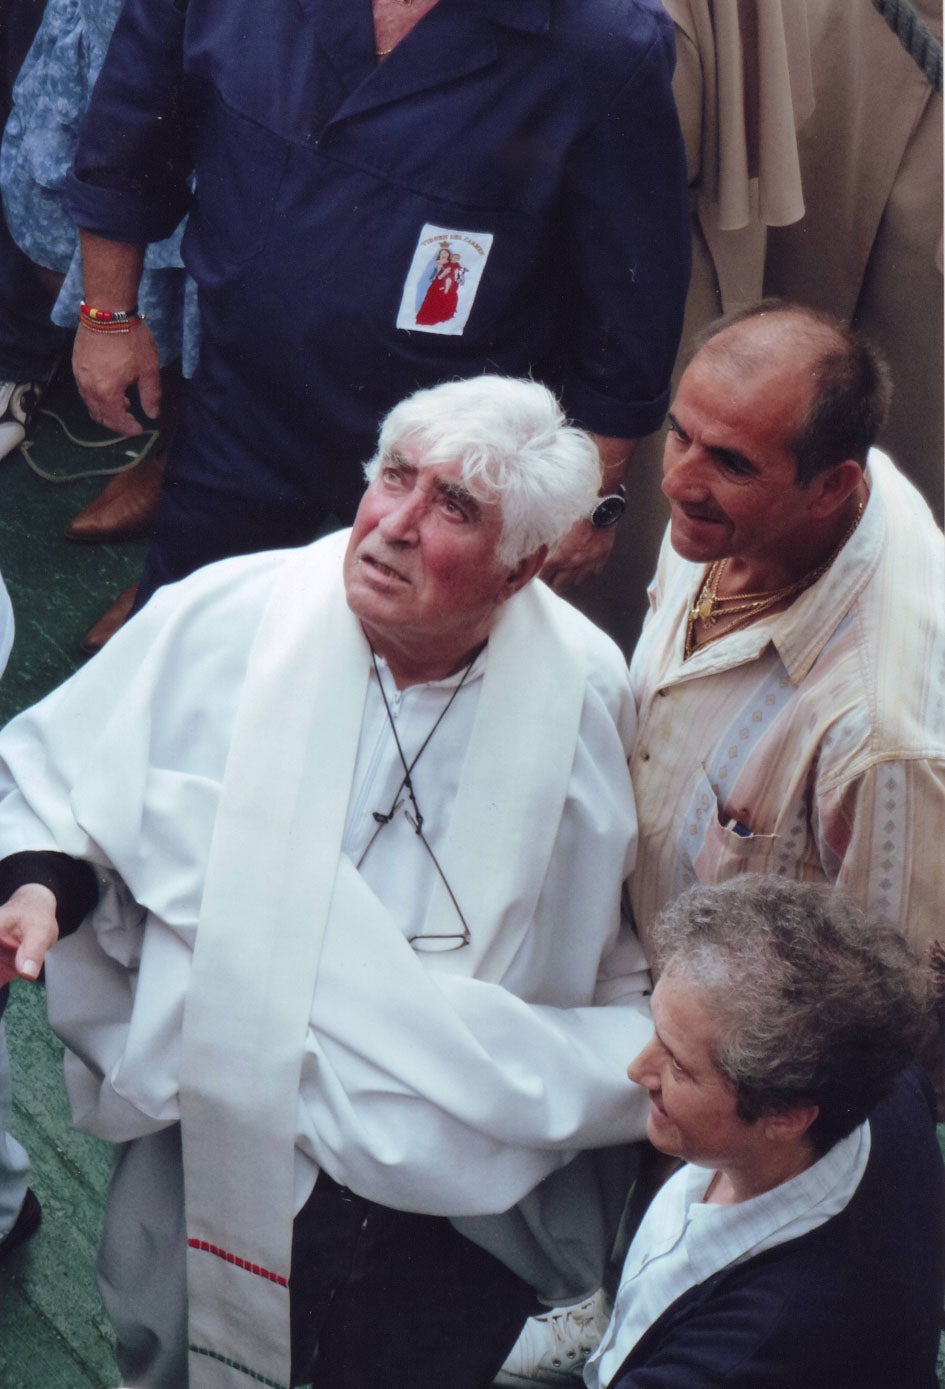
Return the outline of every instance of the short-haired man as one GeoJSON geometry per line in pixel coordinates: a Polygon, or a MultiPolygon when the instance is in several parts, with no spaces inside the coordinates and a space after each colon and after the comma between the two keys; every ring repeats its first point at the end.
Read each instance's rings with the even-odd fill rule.
{"type": "Polygon", "coordinates": [[[823,886],[748,875],[722,885],[694,888],[668,910],[654,933],[659,977],[652,999],[655,1034],[627,1071],[651,1096],[648,1136],[658,1150],[687,1160],[655,1197],[631,1243],[609,1329],[584,1374],[590,1389],[687,1389],[720,1384],[744,1389],[933,1389],[945,1274],[945,1172],[935,1138],[929,1086],[917,1068],[905,1072],[921,1032],[928,979],[896,929],[869,920],[840,893],[823,886]]]}
{"type": "Polygon", "coordinates": [[[626,760],[636,724],[627,673],[615,646],[534,578],[550,546],[596,504],[600,465],[589,437],[566,426],[553,395],[536,383],[477,377],[413,395],[387,417],[353,530],[303,549],[224,561],[163,592],[91,665],[4,731],[0,834],[12,896],[0,919],[9,972],[32,977],[55,935],[56,865],[98,877],[98,905],[81,930],[52,950],[47,967],[51,1017],[72,1051],[71,1100],[82,1127],[123,1144],[110,1192],[99,1271],[126,1381],[153,1389],[218,1389],[314,1381],[334,1389],[488,1386],[541,1291],[550,1300],[596,1287],[609,1238],[587,1150],[643,1136],[646,1096],[626,1097],[626,1037],[649,1033],[646,966],[634,935],[620,926],[620,887],[633,853],[634,813],[626,760]],[[36,850],[49,871],[36,884],[36,850]]]}
{"type": "Polygon", "coordinates": [[[767,300],[713,326],[682,377],[669,416],[663,485],[672,517],[651,593],[651,609],[630,666],[640,725],[632,766],[641,838],[631,888],[636,924],[646,944],[660,910],[695,881],[711,884],[748,871],[839,884],[923,949],[940,930],[945,881],[941,836],[945,815],[945,616],[942,535],[917,491],[873,445],[889,396],[882,368],[866,344],[833,320],[797,306],[767,300]]]}

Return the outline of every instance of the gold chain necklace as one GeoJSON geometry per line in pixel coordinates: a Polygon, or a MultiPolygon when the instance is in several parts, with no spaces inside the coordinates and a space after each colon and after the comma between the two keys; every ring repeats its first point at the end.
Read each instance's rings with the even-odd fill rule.
{"type": "Polygon", "coordinates": [[[705,645],[748,624],[764,612],[788,598],[792,599],[811,586],[829,569],[854,532],[861,518],[864,506],[862,500],[850,525],[837,545],[826,560],[793,582],[778,589],[731,595],[719,595],[718,588],[728,564],[728,557],[715,561],[709,569],[688,614],[684,650],[685,659],[696,650],[695,623],[700,620],[705,628],[710,629],[724,619],[730,619],[719,631],[710,631],[704,635],[701,645],[705,645]]]}

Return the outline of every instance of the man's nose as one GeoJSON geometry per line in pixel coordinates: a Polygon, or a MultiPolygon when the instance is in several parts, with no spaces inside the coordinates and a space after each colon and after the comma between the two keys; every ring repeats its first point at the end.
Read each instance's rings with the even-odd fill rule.
{"type": "Polygon", "coordinates": [[[380,521],[378,527],[383,537],[389,542],[406,544],[414,543],[418,537],[419,523],[422,515],[423,503],[415,490],[391,502],[380,521]]]}
{"type": "Polygon", "coordinates": [[[664,459],[662,490],[670,501],[704,501],[708,494],[707,471],[704,458],[696,444],[692,442],[682,445],[670,439],[667,443],[664,459]]]}

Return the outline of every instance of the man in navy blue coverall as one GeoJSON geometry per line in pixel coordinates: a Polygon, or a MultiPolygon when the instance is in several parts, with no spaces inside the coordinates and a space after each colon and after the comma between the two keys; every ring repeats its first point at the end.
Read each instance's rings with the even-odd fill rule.
{"type": "MultiPolygon", "coordinates": [[[[688,276],[689,242],[685,164],[670,84],[674,60],[672,27],[656,0],[373,0],[296,0],[229,0],[129,0],[121,17],[83,130],[68,196],[82,235],[87,301],[97,309],[133,308],[142,243],[164,236],[190,207],[184,258],[200,289],[203,355],[182,414],[142,593],[222,555],[306,541],[331,511],[343,520],[353,513],[379,417],[414,388],[485,371],[535,375],[558,392],[568,415],[600,437],[604,495],[616,491],[635,439],[658,428],[664,413],[688,276]]],[[[125,335],[78,331],[75,372],[92,415],[112,427],[136,431],[125,393],[136,383],[145,413],[156,414],[159,386],[149,330],[139,322],[125,335]]],[[[560,587],[602,567],[613,533],[583,520],[564,542],[545,575],[560,587]]]]}

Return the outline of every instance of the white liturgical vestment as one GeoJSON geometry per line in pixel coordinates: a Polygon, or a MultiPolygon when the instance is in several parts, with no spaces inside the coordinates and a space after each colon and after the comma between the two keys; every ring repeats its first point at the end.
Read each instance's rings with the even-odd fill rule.
{"type": "MultiPolygon", "coordinates": [[[[566,1180],[581,1180],[575,1153],[642,1137],[647,1098],[626,1080],[625,1064],[649,1035],[646,962],[620,915],[620,886],[632,862],[635,821],[626,763],[636,721],[620,652],[571,607],[534,581],[500,609],[481,663],[445,718],[442,755],[465,725],[451,813],[431,815],[424,828],[470,930],[470,945],[450,953],[414,953],[384,896],[345,852],[372,667],[370,649],[343,596],[343,533],[304,549],[224,561],[163,592],[82,672],[7,728],[0,739],[0,853],[53,848],[93,862],[104,885],[98,909],[77,934],[54,949],[47,970],[51,1019],[71,1051],[67,1075],[76,1123],[112,1141],[129,1141],[180,1122],[184,1149],[191,1389],[244,1389],[252,1380],[288,1384],[288,1278],[293,1220],[321,1167],[363,1196],[400,1209],[490,1219],[520,1202],[551,1172],[563,1181],[561,1206],[538,1202],[555,1239],[531,1237],[547,1268],[594,1217],[566,1180]]],[[[417,927],[426,934],[456,930],[456,907],[434,870],[417,927]]],[[[487,1220],[481,1241],[517,1267],[518,1254],[487,1220]]],[[[436,737],[423,757],[436,769],[436,737]]],[[[531,1226],[511,1211],[518,1235],[531,1226]]]]}

